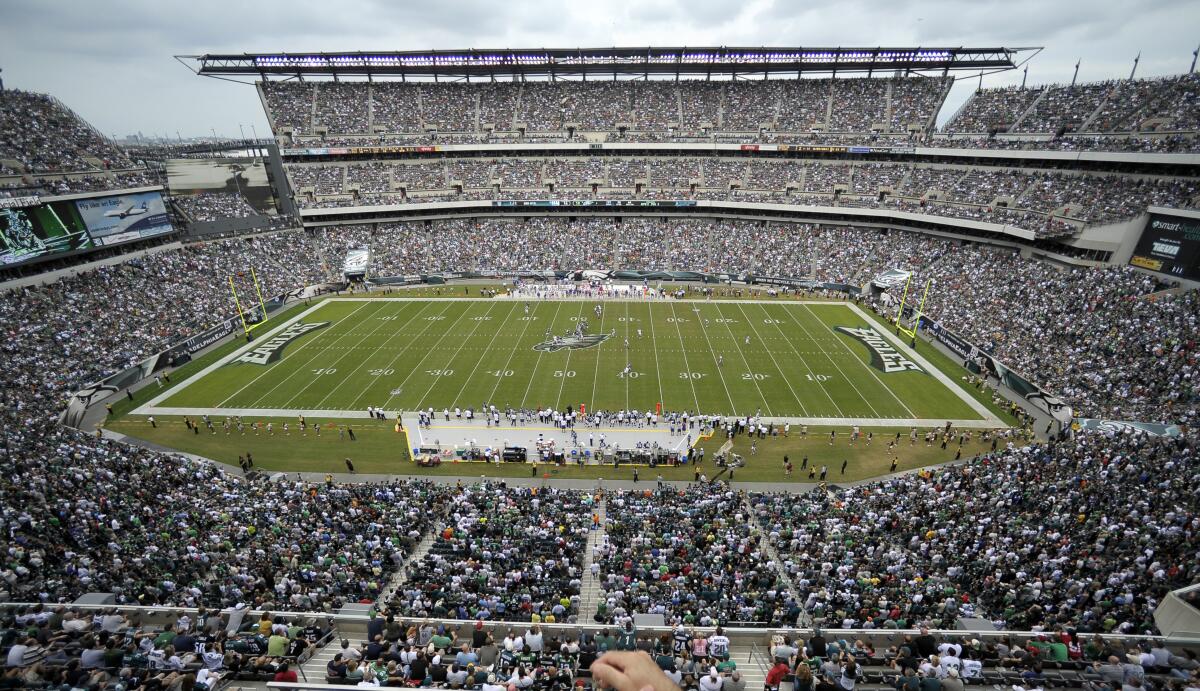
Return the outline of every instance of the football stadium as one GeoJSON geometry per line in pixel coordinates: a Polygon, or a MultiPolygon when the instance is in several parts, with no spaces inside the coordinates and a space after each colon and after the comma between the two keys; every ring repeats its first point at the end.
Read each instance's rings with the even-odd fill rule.
{"type": "Polygon", "coordinates": [[[1014,84],[1042,47],[769,47],[658,46],[179,54],[177,80],[253,95],[270,130],[259,136],[115,140],[72,110],[73,94],[0,87],[0,320],[6,333],[0,625],[4,688],[174,691],[385,686],[532,691],[965,691],[967,687],[1096,691],[1200,690],[1200,362],[1200,76],[1195,72],[1014,84]]]}

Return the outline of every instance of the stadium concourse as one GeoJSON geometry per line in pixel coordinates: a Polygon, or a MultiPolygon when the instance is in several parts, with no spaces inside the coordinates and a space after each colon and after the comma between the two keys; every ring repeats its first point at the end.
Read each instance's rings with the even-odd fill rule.
{"type": "MultiPolygon", "coordinates": [[[[1020,236],[937,235],[888,225],[734,218],[717,210],[702,216],[471,217],[331,223],[216,240],[179,233],[167,244],[9,283],[0,298],[6,383],[0,422],[7,471],[0,485],[0,579],[8,605],[0,607],[5,687],[213,688],[224,680],[289,679],[300,663],[310,680],[562,691],[589,681],[589,662],[609,650],[646,649],[684,690],[743,691],[745,684],[794,674],[796,691],[889,687],[957,691],[967,684],[1075,687],[1092,691],[1184,691],[1200,687],[1195,651],[1162,642],[1153,612],[1177,591],[1200,581],[1200,469],[1196,457],[1199,295],[1187,283],[1109,262],[1073,235],[1142,217],[1148,206],[1194,207],[1195,163],[1177,158],[1128,170],[1109,151],[1183,156],[1196,150],[1197,77],[980,91],[940,132],[932,128],[951,80],[918,78],[689,82],[435,84],[268,82],[261,86],[277,138],[288,147],[316,148],[447,143],[487,147],[481,156],[284,162],[306,222],[318,208],[469,199],[727,199],[912,210],[921,216],[992,220],[1030,231],[1020,236]],[[226,291],[279,297],[345,281],[335,270],[348,250],[365,248],[370,276],[425,276],[468,270],[490,275],[631,268],[790,277],[820,284],[864,287],[890,269],[935,286],[923,311],[1070,405],[1078,417],[1139,423],[1007,438],[974,458],[848,485],[797,485],[767,492],[724,481],[577,488],[572,483],[269,475],[60,424],[72,395],[236,316],[226,291]],[[685,155],[685,144],[819,144],[1018,152],[999,166],[923,153],[858,161],[685,155]],[[676,143],[650,154],[561,156],[510,149],[528,143],[676,143]],[[353,605],[372,605],[377,615],[341,645],[325,623],[353,605]],[[1099,163],[1045,165],[1045,152],[1101,153],[1099,163]],[[735,637],[737,672],[717,659],[735,637]],[[187,617],[146,610],[151,606],[183,606],[187,617]],[[99,610],[75,603],[91,594],[107,600],[99,610]],[[759,634],[763,652],[745,648],[759,634]]],[[[0,105],[3,183],[10,197],[136,186],[159,179],[49,96],[7,91],[0,105]]],[[[252,213],[237,195],[176,201],[185,219],[210,222],[252,213]]],[[[123,412],[157,394],[153,377],[93,399],[92,416],[107,402],[123,412]]],[[[887,311],[882,299],[866,293],[861,304],[887,311]]]]}

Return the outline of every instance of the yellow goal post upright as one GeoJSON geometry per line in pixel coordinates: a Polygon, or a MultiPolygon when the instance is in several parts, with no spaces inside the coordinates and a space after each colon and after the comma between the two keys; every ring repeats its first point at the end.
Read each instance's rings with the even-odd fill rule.
{"type": "MultiPolygon", "coordinates": [[[[911,321],[911,328],[905,328],[901,323],[901,318],[903,314],[904,304],[904,300],[902,299],[895,321],[896,329],[898,334],[903,334],[909,337],[911,346],[915,347],[916,343],[916,333],[920,323],[920,319],[923,314],[923,310],[931,283],[931,279],[927,279],[920,301],[911,321]]],[[[907,294],[907,282],[905,293],[907,294]]]]}
{"type": "MultiPolygon", "coordinates": [[[[260,312],[260,320],[252,325],[246,322],[246,313],[236,287],[233,273],[227,276],[230,289],[245,335],[249,338],[251,329],[256,328],[266,322],[268,318],[264,300],[262,295],[261,286],[257,278],[256,271],[250,266],[249,272],[254,286],[260,312]]],[[[244,277],[245,273],[239,272],[238,275],[244,277]]]]}

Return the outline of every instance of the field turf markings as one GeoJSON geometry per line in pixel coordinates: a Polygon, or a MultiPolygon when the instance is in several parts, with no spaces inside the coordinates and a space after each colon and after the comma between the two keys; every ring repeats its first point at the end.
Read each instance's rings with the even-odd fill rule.
{"type": "MultiPolygon", "coordinates": [[[[874,370],[868,361],[866,361],[847,344],[844,339],[835,333],[835,337],[839,344],[853,359],[861,367],[904,408],[910,417],[915,418],[917,417],[904,401],[888,386],[883,381],[874,370]]],[[[810,313],[816,320],[824,326],[828,326],[808,305],[804,305],[804,309],[810,313]]]]}
{"type": "MultiPolygon", "coordinates": [[[[507,323],[517,309],[517,304],[514,300],[510,309],[500,324],[493,329],[493,334],[483,354],[475,359],[475,363],[471,371],[464,380],[462,385],[453,399],[456,405],[473,379],[480,366],[491,352],[497,336],[506,330],[507,323]]],[[[483,403],[492,404],[493,400],[489,397],[483,403]]],[[[486,410],[482,413],[490,415],[490,411],[486,410]]],[[[502,377],[496,376],[497,384],[502,377]]],[[[507,368],[506,367],[500,370],[502,374],[507,368]]],[[[483,323],[482,319],[477,326],[483,323]]]]}
{"type": "MultiPolygon", "coordinates": [[[[799,405],[802,416],[807,417],[808,415],[807,409],[792,384],[791,379],[782,369],[772,350],[765,339],[763,339],[753,322],[749,317],[743,306],[739,303],[737,306],[743,318],[750,327],[755,339],[760,343],[769,356],[777,371],[787,386],[793,397],[799,405]]],[[[718,313],[721,313],[720,307],[718,305],[718,313]]]]}
{"type": "MultiPolygon", "coordinates": [[[[532,371],[527,382],[526,388],[518,408],[524,409],[538,369],[546,352],[547,351],[538,351],[532,371]]],[[[548,333],[552,336],[554,332],[554,324],[564,303],[561,301],[557,301],[555,311],[549,322],[548,333]]]]}
{"type": "Polygon", "coordinates": [[[762,310],[764,318],[768,319],[775,327],[779,333],[781,338],[789,345],[799,362],[803,364],[808,374],[818,385],[840,417],[845,417],[844,413],[817,374],[812,368],[807,358],[803,357],[795,344],[794,339],[788,336],[782,329],[780,325],[780,320],[773,318],[770,312],[768,312],[764,304],[756,305],[762,310]]]}
{"type": "MultiPolygon", "coordinates": [[[[326,401],[335,393],[341,393],[341,388],[350,382],[351,378],[370,363],[371,357],[368,355],[363,357],[359,362],[338,385],[330,385],[324,397],[311,407],[321,409],[326,401]]],[[[421,308],[414,313],[400,326],[392,332],[378,349],[383,350],[387,344],[403,333],[412,322],[425,311],[431,303],[422,303],[421,308]]],[[[359,399],[375,382],[370,383],[353,399],[347,407],[351,409],[355,408],[359,399]]],[[[389,361],[388,367],[408,348],[403,348],[389,361]]],[[[397,317],[401,315],[388,315],[397,317]]]]}
{"type": "MultiPolygon", "coordinates": [[[[565,362],[563,366],[563,372],[564,376],[560,378],[560,385],[558,393],[555,400],[554,410],[559,410],[563,390],[567,381],[566,372],[569,368],[569,364],[573,349],[568,347],[565,362]]],[[[576,324],[582,316],[587,303],[584,301],[580,301],[580,308],[579,312],[576,316],[576,324]]]]}
{"type": "MultiPolygon", "coordinates": [[[[719,305],[716,305],[718,316],[718,320],[723,323],[733,344],[734,349],[742,359],[746,369],[745,370],[758,393],[768,416],[774,417],[770,404],[755,376],[755,368],[751,367],[745,353],[738,342],[738,337],[733,333],[732,328],[726,318],[721,311],[719,305]]],[[[703,331],[711,349],[711,339],[709,339],[708,331],[702,323],[700,326],[703,331]]]]}
{"type": "MultiPolygon", "coordinates": [[[[855,379],[847,375],[838,362],[839,358],[835,358],[821,346],[819,342],[802,322],[796,316],[791,309],[783,309],[789,318],[800,328],[846,381],[871,412],[873,417],[881,417],[879,413],[855,383],[855,379]]],[[[824,328],[823,321],[817,320],[824,328]]],[[[815,312],[812,317],[816,318],[815,312]]]]}
{"type": "Polygon", "coordinates": [[[623,359],[626,365],[622,365],[622,372],[624,372],[625,367],[629,365],[631,372],[622,376],[625,392],[625,410],[630,410],[629,395],[629,383],[632,378],[632,361],[629,346],[628,347],[630,326],[631,322],[629,308],[629,302],[625,301],[625,331],[623,347],[623,359]]]}
{"type": "Polygon", "coordinates": [[[663,390],[657,343],[654,324],[655,320],[653,310],[654,304],[650,303],[647,310],[649,326],[651,333],[652,348],[654,355],[656,378],[659,394],[659,401],[662,405],[664,409],[668,409],[663,390]]]}
{"type": "MultiPolygon", "coordinates": [[[[675,309],[675,302],[670,303],[672,315],[680,342],[686,368],[689,373],[692,371],[687,357],[688,349],[682,335],[681,327],[679,326],[680,322],[675,309]]],[[[737,412],[737,408],[734,404],[727,385],[725,383],[721,368],[716,366],[716,359],[714,354],[713,361],[714,366],[721,381],[731,406],[730,413],[737,412]]],[[[696,403],[698,413],[701,409],[699,403],[694,381],[689,378],[695,403],[696,403]]],[[[698,328],[704,328],[700,324],[698,328]]]]}
{"type": "MultiPolygon", "coordinates": [[[[354,333],[361,322],[352,322],[345,333],[334,336],[332,330],[327,330],[323,333],[314,334],[314,338],[305,341],[293,350],[285,347],[284,351],[277,361],[265,367],[262,372],[221,402],[217,404],[216,408],[222,408],[230,401],[264,377],[272,373],[284,365],[294,366],[299,353],[311,346],[325,342],[329,339],[334,343],[340,342],[342,338],[354,333]]],[[[286,375],[270,389],[252,402],[248,407],[253,408],[297,372],[303,369],[320,355],[322,350],[319,346],[314,354],[297,369],[290,374],[286,375]]],[[[354,310],[349,314],[333,323],[329,328],[348,321],[371,303],[364,303],[360,307],[354,310]]]]}
{"type": "MultiPolygon", "coordinates": [[[[517,350],[523,346],[526,333],[530,324],[534,323],[536,319],[536,315],[531,313],[523,315],[525,324],[513,347],[509,349],[509,353],[502,370],[507,371],[517,350]]],[[[503,379],[500,377],[496,377],[496,381],[486,400],[490,403],[494,403],[496,394],[503,379]]],[[[536,313],[536,307],[531,311],[536,313]]]]}
{"type": "MultiPolygon", "coordinates": [[[[266,366],[260,374],[249,381],[239,389],[231,394],[214,407],[220,408],[233,399],[239,394],[252,386],[260,379],[266,376],[269,372],[301,351],[320,340],[319,336],[326,334],[316,334],[315,337],[300,344],[300,347],[290,351],[285,348],[282,356],[272,364],[266,366]]],[[[339,324],[349,319],[370,303],[365,302],[353,311],[329,325],[327,333],[339,324]]],[[[326,306],[322,305],[297,316],[293,321],[298,322],[310,313],[319,311],[326,306]]],[[[354,325],[351,323],[350,330],[354,331],[354,325]]],[[[200,377],[196,377],[195,381],[199,381],[200,377]]],[[[231,361],[235,355],[230,357],[231,361]]]]}
{"type": "MultiPolygon", "coordinates": [[[[470,310],[471,303],[464,303],[451,300],[446,300],[446,306],[441,314],[436,316],[443,316],[451,305],[463,305],[464,307],[447,330],[437,337],[438,344],[453,332],[455,327],[470,310]]],[[[420,371],[424,361],[438,348],[426,346],[421,358],[409,371],[398,387],[394,387],[391,391],[400,391],[402,397],[404,387],[414,374],[420,371]]],[[[425,327],[421,334],[414,338],[414,342],[420,343],[420,337],[435,324],[440,324],[442,319],[430,319],[430,324],[425,327]]],[[[396,396],[391,394],[384,405],[385,409],[389,407],[396,396]]],[[[406,407],[416,410],[416,405],[406,407]]]]}
{"type": "MultiPolygon", "coordinates": [[[[427,325],[422,328],[418,336],[410,336],[404,346],[398,350],[385,366],[383,370],[393,369],[394,365],[403,355],[411,350],[413,346],[419,342],[419,335],[423,334],[435,323],[440,320],[429,319],[427,325]]],[[[376,378],[361,391],[350,404],[349,409],[357,409],[359,401],[378,384],[380,378],[376,378]]],[[[402,328],[397,330],[395,336],[406,332],[406,328],[420,313],[413,316],[402,328]]],[[[449,304],[448,302],[437,315],[430,315],[434,317],[443,316],[449,304]]],[[[436,303],[429,301],[423,303],[422,313],[424,308],[436,303]]],[[[393,387],[389,392],[389,397],[386,402],[390,403],[391,399],[390,391],[399,389],[393,387]]]]}
{"type": "MultiPolygon", "coordinates": [[[[599,379],[600,359],[601,361],[600,353],[601,344],[597,348],[593,378],[592,394],[587,404],[595,410],[596,392],[599,379]]],[[[601,312],[601,318],[598,333],[605,334],[604,324],[608,311],[608,309],[602,307],[601,312]]]]}
{"type": "MultiPolygon", "coordinates": [[[[300,390],[287,399],[281,407],[290,408],[292,402],[298,398],[321,380],[322,376],[317,376],[303,384],[300,390]]],[[[349,355],[356,352],[351,348],[345,348],[343,353],[330,363],[322,366],[328,369],[336,369],[337,365],[349,355]]],[[[377,324],[366,333],[360,335],[359,341],[369,338],[390,322],[383,320],[378,320],[377,324]]],[[[288,381],[305,372],[307,368],[298,368],[283,381],[288,381]]],[[[408,305],[402,305],[398,313],[404,312],[408,305]]],[[[369,316],[378,317],[379,310],[369,316]]],[[[369,319],[363,321],[362,325],[369,324],[369,319]]]]}
{"type": "MultiPolygon", "coordinates": [[[[478,319],[468,335],[462,337],[458,346],[439,374],[435,375],[429,387],[416,406],[416,410],[421,410],[426,400],[450,367],[467,343],[469,343],[480,326],[490,319],[491,312],[497,303],[494,301],[489,303],[487,311],[478,319]]],[[[493,339],[499,331],[498,329],[493,332],[493,339]]],[[[476,368],[477,366],[482,357],[476,360],[476,368]]],[[[458,406],[459,402],[455,400],[453,404],[458,406]]],[[[463,312],[464,316],[470,307],[463,312]]]]}

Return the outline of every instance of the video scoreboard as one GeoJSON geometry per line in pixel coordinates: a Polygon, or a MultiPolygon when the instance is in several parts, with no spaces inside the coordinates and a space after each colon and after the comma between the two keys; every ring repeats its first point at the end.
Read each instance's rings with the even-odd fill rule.
{"type": "Polygon", "coordinates": [[[1200,218],[1152,213],[1130,260],[1131,265],[1174,277],[1200,282],[1200,218]]]}

